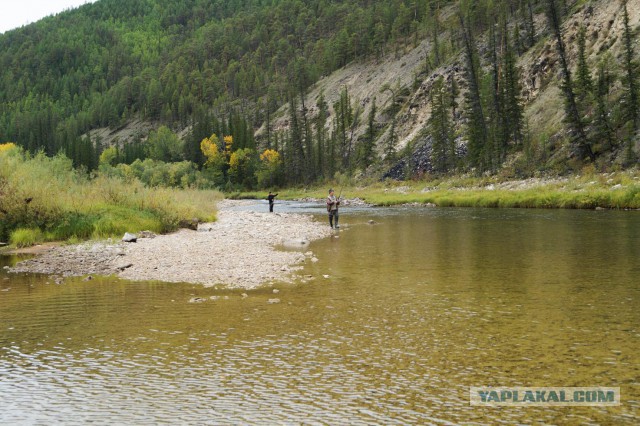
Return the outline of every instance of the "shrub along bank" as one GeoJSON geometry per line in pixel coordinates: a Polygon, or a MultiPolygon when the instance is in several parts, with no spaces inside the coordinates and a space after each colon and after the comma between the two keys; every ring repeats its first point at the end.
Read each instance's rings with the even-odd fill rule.
{"type": "Polygon", "coordinates": [[[12,144],[0,144],[0,241],[8,241],[17,246],[26,246],[45,241],[76,240],[122,236],[123,232],[135,232],[146,230],[161,233],[177,229],[182,221],[215,221],[216,203],[223,195],[216,190],[203,190],[156,188],[148,188],[136,179],[125,179],[100,175],[90,176],[73,168],[72,161],[62,155],[48,157],[43,154],[30,155],[12,144]]]}

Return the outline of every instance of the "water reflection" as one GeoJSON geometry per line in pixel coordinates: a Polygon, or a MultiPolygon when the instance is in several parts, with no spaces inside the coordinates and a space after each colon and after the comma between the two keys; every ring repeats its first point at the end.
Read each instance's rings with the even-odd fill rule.
{"type": "Polygon", "coordinates": [[[100,422],[133,423],[258,423],[309,422],[364,424],[507,422],[633,424],[639,417],[640,339],[640,290],[637,283],[640,242],[640,219],[636,214],[613,212],[435,209],[379,209],[360,211],[344,209],[341,221],[348,227],[335,237],[311,245],[320,262],[307,264],[302,274],[316,277],[307,284],[277,286],[280,304],[267,304],[274,296],[271,287],[249,292],[204,289],[198,286],[157,283],[129,283],[107,278],[68,280],[58,286],[48,277],[0,275],[0,308],[0,423],[100,422]],[[623,405],[615,408],[491,409],[468,406],[468,386],[621,386],[623,405]],[[200,304],[187,303],[194,296],[208,300],[200,304]]]}

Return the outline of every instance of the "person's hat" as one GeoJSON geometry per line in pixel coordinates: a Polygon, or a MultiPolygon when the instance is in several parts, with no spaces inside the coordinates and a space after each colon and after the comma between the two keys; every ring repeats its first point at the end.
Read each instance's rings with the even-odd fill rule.
{"type": "Polygon", "coordinates": [[[333,189],[329,189],[329,193],[334,192],[334,190],[333,189]]]}

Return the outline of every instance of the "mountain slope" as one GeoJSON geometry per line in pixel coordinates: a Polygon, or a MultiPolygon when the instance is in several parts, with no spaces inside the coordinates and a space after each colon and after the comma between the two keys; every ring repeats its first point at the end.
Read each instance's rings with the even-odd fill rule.
{"type": "MultiPolygon", "coordinates": [[[[377,138],[378,151],[382,154],[385,142],[389,137],[389,124],[392,118],[381,106],[389,106],[393,93],[389,90],[379,90],[386,87],[410,88],[410,95],[403,98],[397,117],[397,149],[401,150],[410,145],[413,152],[414,169],[396,176],[408,176],[432,171],[428,150],[423,147],[431,142],[428,133],[428,122],[431,115],[429,96],[434,83],[440,77],[457,80],[459,86],[464,87],[464,59],[462,54],[453,57],[443,65],[429,72],[425,72],[425,58],[432,54],[432,39],[425,39],[415,48],[408,47],[401,55],[391,54],[380,60],[356,61],[322,79],[312,87],[308,95],[309,103],[314,105],[322,93],[330,106],[338,99],[342,89],[347,88],[355,103],[362,106],[362,116],[368,116],[373,96],[377,98],[378,112],[375,120],[386,128],[377,138]]],[[[560,70],[554,41],[549,35],[549,28],[543,9],[539,7],[534,17],[537,30],[537,43],[518,58],[518,66],[521,70],[522,98],[526,120],[530,129],[529,136],[538,149],[552,149],[549,145],[559,142],[555,148],[556,162],[565,163],[570,154],[560,144],[564,133],[563,122],[565,115],[560,87],[560,70]]],[[[623,29],[624,23],[620,2],[590,1],[576,7],[563,25],[563,36],[568,49],[568,55],[573,71],[577,63],[578,49],[576,39],[580,27],[584,25],[587,35],[588,62],[594,71],[601,61],[609,61],[610,68],[618,67],[624,60],[623,29]]],[[[640,1],[628,1],[629,25],[635,29],[640,28],[640,1]]],[[[609,94],[612,104],[621,101],[623,90],[619,81],[609,94]]],[[[456,7],[452,6],[443,12],[445,22],[453,22],[456,7]]],[[[616,153],[605,156],[604,165],[624,161],[616,153]]],[[[455,125],[459,133],[466,122],[464,116],[460,115],[455,125]]],[[[286,127],[287,117],[283,111],[283,117],[275,127],[286,127]]],[[[640,139],[635,139],[635,151],[640,153],[640,139]]],[[[463,92],[457,98],[460,105],[464,102],[463,92]]],[[[363,122],[358,131],[364,133],[365,127],[363,122]]],[[[557,171],[564,172],[564,166],[558,166],[557,171]]],[[[515,152],[515,157],[521,156],[523,152],[515,152]]]]}

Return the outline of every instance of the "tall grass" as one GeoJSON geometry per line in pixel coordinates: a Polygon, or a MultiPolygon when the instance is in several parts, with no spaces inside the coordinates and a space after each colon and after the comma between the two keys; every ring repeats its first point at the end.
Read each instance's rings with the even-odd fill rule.
{"type": "Polygon", "coordinates": [[[44,240],[44,235],[40,229],[18,228],[12,232],[10,242],[17,247],[28,247],[40,243],[44,240]]]}
{"type": "Polygon", "coordinates": [[[51,240],[81,239],[120,236],[125,232],[134,232],[145,230],[164,232],[175,230],[182,221],[215,221],[216,203],[223,195],[215,190],[189,190],[146,187],[135,179],[125,180],[116,177],[92,176],[73,169],[71,161],[64,156],[48,157],[43,154],[31,156],[15,146],[8,149],[0,149],[0,240],[29,241],[21,229],[40,230],[42,239],[51,240]]]}
{"type": "MultiPolygon", "coordinates": [[[[347,198],[360,198],[373,205],[386,206],[417,203],[421,204],[432,203],[442,207],[538,208],[592,209],[598,207],[614,209],[640,209],[640,173],[636,170],[604,174],[592,172],[565,179],[552,178],[526,181],[501,181],[495,177],[484,177],[480,178],[463,176],[434,180],[395,182],[397,181],[380,182],[362,187],[354,186],[345,186],[342,190],[342,195],[347,198]]],[[[280,199],[322,198],[327,195],[327,190],[331,185],[327,184],[322,187],[294,188],[278,191],[280,199]]],[[[241,194],[264,198],[267,194],[241,194]]]]}

